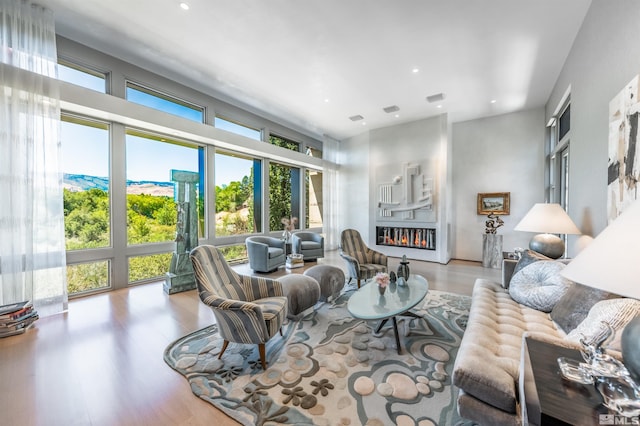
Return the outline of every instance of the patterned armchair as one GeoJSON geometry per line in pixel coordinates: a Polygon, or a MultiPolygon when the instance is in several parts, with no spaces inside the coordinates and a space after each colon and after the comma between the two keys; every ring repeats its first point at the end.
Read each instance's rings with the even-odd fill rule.
{"type": "Polygon", "coordinates": [[[292,253],[297,254],[302,254],[305,261],[324,257],[324,237],[321,235],[313,232],[303,231],[293,233],[291,238],[292,244],[292,253]]]}
{"type": "Polygon", "coordinates": [[[282,336],[281,326],[287,314],[287,299],[284,295],[281,282],[266,278],[240,275],[231,269],[217,248],[209,245],[195,247],[191,252],[190,256],[201,301],[212,309],[218,325],[220,334],[225,341],[218,358],[221,358],[229,343],[258,344],[262,367],[266,370],[265,343],[279,331],[282,336]]]}
{"type": "Polygon", "coordinates": [[[362,279],[366,280],[373,277],[379,272],[387,272],[387,264],[388,266],[387,256],[368,247],[364,243],[359,232],[353,229],[345,229],[341,235],[341,239],[340,256],[346,261],[350,275],[350,280],[355,277],[359,288],[362,279]]]}

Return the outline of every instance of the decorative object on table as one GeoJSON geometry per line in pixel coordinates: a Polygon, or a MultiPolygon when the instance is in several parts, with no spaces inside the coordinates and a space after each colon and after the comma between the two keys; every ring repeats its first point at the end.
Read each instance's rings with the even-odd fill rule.
{"type": "MultiPolygon", "coordinates": [[[[631,205],[615,220],[606,228],[574,259],[563,270],[561,274],[571,280],[594,288],[604,290],[622,296],[635,299],[640,299],[640,263],[638,259],[638,237],[640,233],[640,199],[631,205]]],[[[635,312],[635,317],[628,322],[622,331],[621,344],[624,364],[636,382],[640,383],[640,312],[635,312]]]]}
{"type": "Polygon", "coordinates": [[[304,256],[301,254],[289,254],[291,255],[287,255],[285,266],[285,267],[289,269],[293,269],[297,268],[304,267],[304,256]]]}
{"type": "Polygon", "coordinates": [[[385,295],[384,294],[390,282],[390,278],[389,274],[385,273],[377,273],[375,277],[375,281],[378,287],[378,289],[381,295],[385,295]]]}
{"type": "Polygon", "coordinates": [[[501,267],[502,259],[503,259],[502,252],[503,236],[497,233],[497,229],[504,225],[504,221],[495,213],[490,213],[485,222],[485,232],[483,235],[483,249],[482,266],[497,269],[501,267]]]}
{"type": "Polygon", "coordinates": [[[179,170],[171,170],[171,179],[174,183],[174,192],[177,208],[175,247],[163,287],[165,292],[169,294],[195,289],[196,283],[192,266],[189,256],[191,250],[198,246],[198,223],[197,188],[200,178],[199,173],[179,170]]]}
{"type": "Polygon", "coordinates": [[[410,273],[409,263],[410,263],[407,259],[406,255],[403,255],[402,260],[401,260],[397,270],[397,276],[398,280],[401,280],[405,282],[409,279],[410,273]]]}
{"type": "Polygon", "coordinates": [[[609,120],[608,159],[607,216],[609,224],[638,198],[637,180],[640,163],[640,153],[637,148],[637,141],[640,136],[637,124],[638,114],[639,78],[637,74],[609,103],[609,120]]]}
{"type": "Polygon", "coordinates": [[[299,321],[290,321],[283,326],[284,339],[272,338],[266,343],[267,373],[261,370],[255,346],[230,345],[221,360],[216,359],[223,343],[216,324],[182,337],[169,345],[164,353],[165,361],[189,381],[183,390],[218,408],[243,425],[276,424],[274,412],[288,419],[279,422],[293,425],[342,424],[360,425],[374,419],[385,425],[397,424],[398,419],[415,424],[425,423],[425,419],[435,419],[442,425],[471,425],[457,413],[455,392],[450,375],[467,321],[470,297],[431,290],[413,310],[427,320],[399,317],[398,326],[410,334],[411,344],[405,347],[402,355],[398,355],[393,332],[390,327],[374,338],[372,333],[378,323],[354,318],[347,312],[347,301],[354,292],[353,288],[342,293],[336,301],[320,305],[308,316],[299,321]],[[432,331],[433,324],[437,324],[437,332],[432,331]],[[336,376],[336,367],[342,373],[336,376]]]}
{"type": "Polygon", "coordinates": [[[498,193],[477,193],[477,215],[487,215],[491,214],[500,215],[510,215],[510,192],[502,192],[498,193]]]}
{"type": "Polygon", "coordinates": [[[565,252],[565,245],[563,240],[559,236],[553,234],[574,234],[579,235],[581,232],[563,208],[558,203],[536,203],[516,226],[514,230],[519,231],[539,233],[530,240],[529,248],[552,259],[557,259],[563,256],[565,252]]]}
{"type": "Polygon", "coordinates": [[[395,283],[397,279],[395,272],[391,271],[389,273],[391,283],[395,283]]]}
{"type": "Polygon", "coordinates": [[[297,217],[283,217],[280,222],[284,225],[282,237],[286,244],[290,242],[291,235],[298,221],[297,217]]]}

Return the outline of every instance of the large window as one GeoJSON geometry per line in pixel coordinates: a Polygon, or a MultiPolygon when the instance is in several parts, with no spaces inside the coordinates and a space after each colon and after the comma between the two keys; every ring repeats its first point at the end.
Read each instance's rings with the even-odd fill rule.
{"type": "MultiPolygon", "coordinates": [[[[134,130],[128,130],[126,137],[127,223],[127,240],[129,244],[136,244],[172,241],[175,237],[177,212],[174,189],[174,184],[171,180],[171,170],[178,170],[200,173],[200,182],[203,182],[203,163],[204,152],[203,148],[183,142],[134,130]]],[[[204,202],[198,197],[199,236],[202,236],[204,220],[204,202]]],[[[197,190],[199,197],[201,192],[197,190]]]]}
{"type": "Polygon", "coordinates": [[[110,246],[110,227],[109,128],[107,124],[72,116],[63,116],[61,126],[62,151],[63,161],[65,233],[67,250],[72,250],[105,247],[110,246]]]}
{"type": "Polygon", "coordinates": [[[215,157],[215,173],[216,237],[254,233],[261,231],[261,161],[239,155],[228,153],[216,152],[215,157]]]}
{"type": "Polygon", "coordinates": [[[274,162],[271,162],[269,166],[269,227],[271,231],[284,230],[284,225],[281,219],[293,217],[299,218],[300,214],[300,169],[274,162]]]}
{"type": "Polygon", "coordinates": [[[127,82],[126,93],[126,97],[129,101],[143,105],[197,122],[204,123],[204,108],[198,106],[190,103],[131,82],[127,82]]]}
{"type": "Polygon", "coordinates": [[[102,73],[62,60],[58,64],[58,76],[60,80],[68,82],[103,93],[106,93],[107,85],[106,75],[102,73]]]}
{"type": "Polygon", "coordinates": [[[269,136],[269,142],[274,145],[287,149],[295,151],[300,151],[300,143],[273,134],[269,136]]]}
{"type": "Polygon", "coordinates": [[[261,131],[241,124],[224,119],[220,117],[216,116],[214,120],[214,127],[231,132],[253,139],[260,141],[261,139],[261,131]]]}
{"type": "Polygon", "coordinates": [[[306,187],[305,190],[306,196],[305,200],[306,204],[305,228],[318,228],[323,226],[322,213],[323,213],[322,200],[323,183],[322,178],[322,173],[314,170],[307,170],[305,182],[306,187]]]}
{"type": "Polygon", "coordinates": [[[561,113],[558,119],[552,127],[551,136],[551,146],[549,170],[550,194],[549,195],[550,202],[558,203],[566,210],[568,209],[569,199],[569,163],[570,129],[570,104],[568,103],[561,109],[561,113]]]}

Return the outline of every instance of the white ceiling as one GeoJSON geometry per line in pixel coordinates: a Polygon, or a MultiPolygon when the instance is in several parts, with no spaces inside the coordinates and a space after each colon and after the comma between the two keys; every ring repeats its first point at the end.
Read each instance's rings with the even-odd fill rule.
{"type": "Polygon", "coordinates": [[[325,134],[340,140],[372,129],[447,113],[450,121],[455,122],[542,106],[547,100],[592,0],[186,0],[191,10],[183,11],[176,0],[39,0],[55,12],[57,31],[61,35],[269,117],[277,117],[305,133],[318,137],[325,134]],[[426,96],[445,93],[444,102],[427,103],[426,96]],[[396,104],[401,110],[387,115],[382,108],[396,104]],[[360,114],[365,119],[354,123],[348,117],[360,114]]]}

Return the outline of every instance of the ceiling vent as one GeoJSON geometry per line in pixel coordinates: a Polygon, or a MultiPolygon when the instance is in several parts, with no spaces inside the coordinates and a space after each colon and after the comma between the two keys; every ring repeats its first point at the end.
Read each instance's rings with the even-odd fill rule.
{"type": "Polygon", "coordinates": [[[445,98],[445,97],[444,93],[440,93],[432,95],[426,97],[426,100],[430,103],[438,102],[444,100],[445,98]]]}
{"type": "Polygon", "coordinates": [[[389,113],[390,113],[394,112],[399,111],[400,108],[396,105],[391,105],[393,106],[390,106],[383,108],[384,112],[389,113]]]}
{"type": "Polygon", "coordinates": [[[356,122],[354,121],[358,121],[363,119],[365,118],[361,115],[355,115],[348,118],[351,119],[349,120],[356,122]]]}

